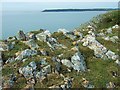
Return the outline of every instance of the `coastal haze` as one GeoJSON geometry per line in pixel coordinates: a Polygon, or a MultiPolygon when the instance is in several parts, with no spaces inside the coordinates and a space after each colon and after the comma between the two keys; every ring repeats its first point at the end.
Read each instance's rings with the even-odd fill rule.
{"type": "Polygon", "coordinates": [[[57,31],[60,28],[64,28],[70,31],[70,30],[74,30],[76,28],[80,26],[80,24],[84,23],[88,21],[93,17],[100,14],[107,12],[105,11],[96,11],[78,12],[44,12],[40,12],[46,9],[79,9],[104,8],[117,8],[117,2],[98,2],[87,2],[89,3],[81,2],[69,2],[71,3],[65,2],[59,2],[61,3],[55,2],[48,3],[43,2],[35,3],[28,3],[22,2],[24,3],[18,3],[12,2],[10,3],[3,3],[2,20],[2,28],[3,32],[2,33],[3,39],[6,39],[7,37],[16,35],[17,31],[22,29],[24,32],[28,32],[33,30],[46,29],[50,31],[51,32],[57,31]]]}

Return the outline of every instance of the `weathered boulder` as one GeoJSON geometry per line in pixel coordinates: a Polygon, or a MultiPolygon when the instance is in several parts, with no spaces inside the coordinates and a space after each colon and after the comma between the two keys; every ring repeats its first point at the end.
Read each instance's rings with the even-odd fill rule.
{"type": "Polygon", "coordinates": [[[15,60],[21,60],[27,57],[34,56],[32,55],[37,55],[37,51],[35,50],[27,49],[23,51],[22,50],[21,54],[16,57],[15,60]]]}
{"type": "Polygon", "coordinates": [[[42,68],[42,72],[45,74],[47,74],[51,72],[51,67],[52,66],[48,65],[42,68]]]}
{"type": "Polygon", "coordinates": [[[37,40],[36,39],[36,35],[33,33],[27,33],[28,40],[29,39],[37,40]]]}
{"type": "Polygon", "coordinates": [[[11,63],[15,61],[15,58],[13,56],[12,58],[8,58],[8,60],[4,63],[8,64],[6,63],[11,63]]]}
{"type": "Polygon", "coordinates": [[[35,49],[39,48],[38,44],[32,39],[28,39],[30,40],[26,41],[26,43],[31,49],[35,49]]]}
{"type": "Polygon", "coordinates": [[[114,62],[120,66],[120,60],[117,60],[114,62]]]}
{"type": "Polygon", "coordinates": [[[87,46],[88,47],[92,50],[94,50],[94,55],[97,57],[102,58],[105,54],[107,51],[107,49],[95,39],[95,37],[91,35],[86,35],[84,39],[83,37],[82,43],[83,41],[83,46],[87,46]]]}
{"type": "Polygon", "coordinates": [[[9,85],[11,88],[14,84],[14,83],[17,79],[17,77],[13,74],[11,74],[10,77],[9,81],[9,85]]]}
{"type": "Polygon", "coordinates": [[[73,67],[73,64],[69,61],[71,60],[64,59],[60,61],[62,62],[62,64],[70,68],[71,67],[73,67]]]}
{"type": "Polygon", "coordinates": [[[0,40],[0,51],[8,51],[9,49],[8,45],[4,42],[1,42],[0,40]]]}
{"type": "Polygon", "coordinates": [[[106,54],[106,56],[110,59],[116,60],[118,57],[115,53],[110,50],[108,50],[106,54]]]}
{"type": "Polygon", "coordinates": [[[26,40],[27,39],[26,36],[22,30],[21,29],[18,33],[18,39],[21,40],[26,40]]]}
{"type": "Polygon", "coordinates": [[[76,53],[71,57],[71,61],[73,64],[73,69],[79,71],[86,71],[87,67],[86,69],[86,64],[84,60],[84,57],[80,54],[82,53],[78,52],[76,53]]]}
{"type": "Polygon", "coordinates": [[[57,33],[58,31],[58,33],[61,32],[64,34],[67,34],[65,33],[70,32],[65,29],[58,29],[57,33]]]}
{"type": "Polygon", "coordinates": [[[46,62],[46,58],[44,58],[40,60],[39,64],[42,65],[47,65],[49,63],[46,62]]]}
{"type": "Polygon", "coordinates": [[[87,79],[83,78],[82,81],[82,85],[86,88],[94,88],[94,85],[91,85],[89,81],[87,79]]]}
{"type": "Polygon", "coordinates": [[[118,26],[117,24],[113,26],[112,29],[118,29],[119,28],[119,24],[118,26]]]}
{"type": "MultiPolygon", "coordinates": [[[[30,64],[24,67],[20,68],[19,69],[19,73],[23,75],[27,80],[33,79],[35,75],[34,75],[37,67],[35,62],[33,61],[29,63],[30,64]]],[[[28,82],[29,82],[29,81],[28,80],[28,82]]]]}
{"type": "Polygon", "coordinates": [[[16,36],[12,37],[8,37],[7,40],[8,41],[10,41],[17,40],[16,36]]]}
{"type": "Polygon", "coordinates": [[[47,37],[50,37],[51,36],[50,32],[46,30],[46,31],[40,33],[36,35],[37,40],[46,42],[47,37]]]}
{"type": "Polygon", "coordinates": [[[120,38],[117,36],[112,36],[111,38],[110,36],[110,41],[114,42],[112,43],[118,42],[116,41],[120,38]]]}
{"type": "Polygon", "coordinates": [[[80,38],[81,40],[83,38],[83,34],[79,32],[76,30],[74,30],[74,35],[80,38]]]}
{"type": "Polygon", "coordinates": [[[112,34],[112,28],[108,28],[106,32],[109,34],[112,34]]]}
{"type": "Polygon", "coordinates": [[[65,78],[64,79],[65,84],[64,82],[65,87],[69,89],[72,88],[72,82],[73,84],[72,80],[73,82],[73,78],[67,78],[69,77],[65,78]]]}
{"type": "Polygon", "coordinates": [[[61,70],[61,66],[62,66],[60,62],[55,62],[55,72],[59,74],[60,74],[61,70]]]}
{"type": "Polygon", "coordinates": [[[23,76],[27,79],[30,78],[28,79],[33,78],[33,68],[27,65],[27,66],[19,69],[19,73],[23,75],[25,75],[23,76]]]}
{"type": "Polygon", "coordinates": [[[29,66],[32,67],[33,70],[36,70],[37,67],[35,62],[33,61],[29,63],[29,66]]]}
{"type": "Polygon", "coordinates": [[[8,44],[8,50],[12,50],[14,48],[15,44],[15,42],[12,42],[8,44]]]}
{"type": "Polygon", "coordinates": [[[115,84],[112,82],[110,82],[106,84],[106,87],[109,88],[115,88],[115,84]]]}

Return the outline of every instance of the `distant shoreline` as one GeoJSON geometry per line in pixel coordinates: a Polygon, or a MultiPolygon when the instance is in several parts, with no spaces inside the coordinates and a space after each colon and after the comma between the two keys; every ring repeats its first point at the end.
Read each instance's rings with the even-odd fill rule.
{"type": "Polygon", "coordinates": [[[90,11],[106,11],[119,10],[118,8],[105,8],[101,9],[98,8],[94,9],[46,9],[41,12],[77,12],[90,11]]]}

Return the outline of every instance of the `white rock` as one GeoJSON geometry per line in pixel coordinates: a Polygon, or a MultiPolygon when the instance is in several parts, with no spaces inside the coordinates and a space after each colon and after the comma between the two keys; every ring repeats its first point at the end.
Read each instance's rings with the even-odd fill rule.
{"type": "Polygon", "coordinates": [[[36,70],[37,67],[35,62],[33,60],[32,63],[31,61],[29,65],[34,69],[32,70],[36,70]]]}
{"type": "Polygon", "coordinates": [[[120,26],[116,25],[111,28],[113,29],[118,29],[119,27],[120,26]]]}
{"type": "Polygon", "coordinates": [[[73,64],[69,61],[71,60],[64,59],[60,61],[62,62],[62,64],[70,68],[71,67],[73,67],[73,64]]]}
{"type": "Polygon", "coordinates": [[[111,34],[112,32],[112,28],[108,28],[107,31],[108,34],[111,34]]]}
{"type": "Polygon", "coordinates": [[[44,67],[43,66],[42,72],[46,74],[50,73],[51,71],[51,67],[52,66],[48,65],[44,67]]]}
{"type": "Polygon", "coordinates": [[[113,60],[117,59],[117,55],[115,55],[115,53],[109,50],[108,51],[106,54],[109,59],[113,59],[113,60]]]}
{"type": "Polygon", "coordinates": [[[120,61],[118,60],[117,60],[114,62],[120,66],[120,61]]]}
{"type": "Polygon", "coordinates": [[[85,71],[86,69],[86,65],[84,59],[84,57],[80,54],[82,53],[78,52],[76,53],[71,57],[71,61],[73,64],[73,69],[79,71],[85,71]]]}

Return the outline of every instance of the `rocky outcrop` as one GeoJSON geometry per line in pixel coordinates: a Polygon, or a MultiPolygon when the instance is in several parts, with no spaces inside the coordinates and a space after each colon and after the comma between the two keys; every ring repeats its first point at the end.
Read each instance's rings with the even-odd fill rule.
{"type": "Polygon", "coordinates": [[[29,40],[25,42],[31,49],[35,49],[39,48],[39,47],[36,42],[32,39],[29,39],[29,40]]]}
{"type": "Polygon", "coordinates": [[[18,33],[18,39],[21,40],[25,41],[27,39],[26,36],[22,30],[21,29],[18,33]]]}
{"type": "Polygon", "coordinates": [[[15,60],[21,60],[28,57],[32,56],[37,55],[37,51],[35,50],[27,49],[23,51],[22,50],[21,54],[16,57],[15,60]]]}
{"type": "Polygon", "coordinates": [[[86,68],[86,64],[84,60],[85,60],[83,56],[82,56],[80,52],[75,53],[71,58],[71,61],[73,65],[73,69],[79,71],[86,71],[87,67],[86,68]]]}
{"type": "Polygon", "coordinates": [[[108,50],[106,54],[106,56],[110,59],[116,60],[118,57],[118,55],[117,55],[113,52],[109,50],[108,50]]]}
{"type": "Polygon", "coordinates": [[[9,49],[8,45],[4,42],[1,42],[0,40],[0,51],[8,51],[9,49]]]}
{"type": "Polygon", "coordinates": [[[94,85],[91,85],[89,81],[87,79],[83,78],[82,79],[82,85],[86,88],[94,88],[94,85]]]}
{"type": "Polygon", "coordinates": [[[36,35],[37,40],[46,42],[47,37],[51,36],[50,32],[46,30],[47,31],[44,31],[36,35]]]}
{"type": "Polygon", "coordinates": [[[106,47],[105,47],[97,41],[94,35],[86,35],[85,38],[82,39],[82,42],[83,42],[83,46],[86,46],[89,47],[91,50],[94,50],[94,55],[99,58],[104,58],[107,55],[109,59],[112,59],[115,60],[117,58],[117,55],[115,55],[115,53],[109,50],[108,52],[106,47]],[[111,55],[113,55],[113,57],[111,55]],[[111,56],[111,57],[110,56],[111,56]]]}
{"type": "Polygon", "coordinates": [[[17,40],[16,36],[12,37],[8,37],[7,40],[8,41],[12,41],[17,40]]]}
{"type": "Polygon", "coordinates": [[[73,64],[69,61],[71,60],[64,59],[60,61],[62,62],[62,64],[70,68],[71,67],[73,67],[73,64]]]}

